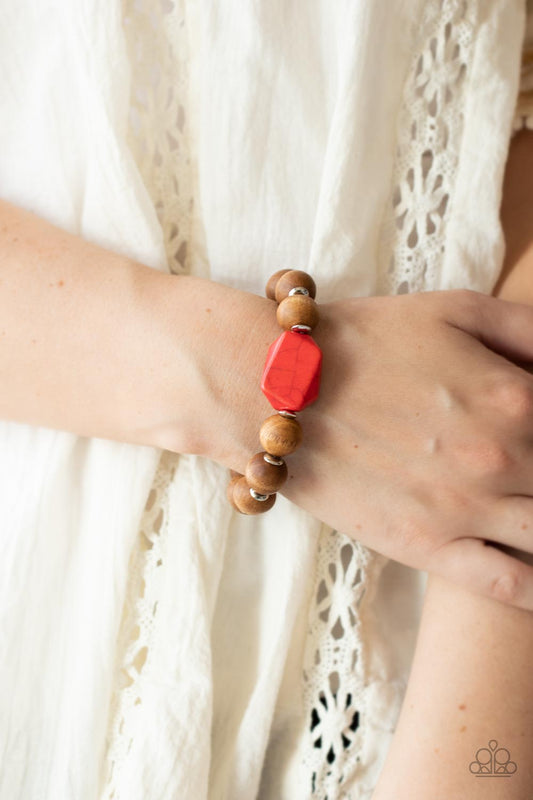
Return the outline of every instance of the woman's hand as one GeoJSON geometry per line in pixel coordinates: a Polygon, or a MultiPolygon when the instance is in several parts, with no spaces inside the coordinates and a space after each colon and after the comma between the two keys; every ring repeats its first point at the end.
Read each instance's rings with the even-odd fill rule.
{"type": "MultiPolygon", "coordinates": [[[[301,414],[304,445],[287,459],[290,476],[283,493],[327,523],[390,557],[437,574],[510,604],[533,610],[533,568],[499,549],[497,545],[533,552],[533,377],[513,362],[533,362],[533,308],[463,290],[347,300],[323,305],[315,337],[325,352],[321,397],[301,414]]],[[[0,319],[1,418],[188,453],[198,453],[240,471],[258,447],[258,430],[271,408],[258,386],[268,346],[279,334],[272,301],[210,281],[161,273],[63,232],[29,212],[0,201],[0,319]]]]}
{"type": "MultiPolygon", "coordinates": [[[[502,545],[533,553],[533,377],[513,362],[533,362],[533,308],[465,290],[337,301],[321,306],[321,320],[314,336],[325,353],[320,399],[300,414],[305,437],[302,446],[287,458],[290,476],[283,494],[330,525],[386,555],[413,567],[428,570],[480,593],[517,606],[533,609],[533,568],[503,552],[502,545]]],[[[240,309],[211,337],[209,415],[214,424],[203,426],[203,440],[184,446],[243,472],[248,457],[259,448],[257,434],[263,418],[272,411],[259,391],[259,375],[268,345],[279,333],[272,303],[254,297],[256,326],[251,323],[248,308],[250,295],[226,289],[229,303],[240,309]]]]}
{"type": "MultiPolygon", "coordinates": [[[[469,768],[477,750],[494,737],[507,751],[516,771],[507,771],[505,800],[516,800],[533,796],[533,765],[530,757],[533,741],[533,684],[531,680],[531,664],[533,657],[533,614],[463,590],[436,576],[429,575],[422,617],[405,699],[385,765],[372,796],[373,800],[432,798],[502,800],[500,781],[479,781],[469,768]]],[[[533,305],[533,131],[515,135],[511,142],[505,177],[501,214],[506,243],[506,256],[501,277],[494,289],[498,297],[533,305]]],[[[523,426],[516,431],[524,437],[523,458],[527,452],[527,431],[531,424],[526,412],[523,426]]],[[[533,554],[505,549],[531,564],[533,554]]],[[[515,437],[504,442],[508,453],[519,440],[515,437]]],[[[515,526],[515,532],[529,532],[522,524],[515,526]]],[[[493,520],[489,519],[489,538],[493,537],[493,520]]],[[[492,306],[498,315],[502,306],[492,306]]],[[[488,315],[492,313],[490,304],[486,306],[488,315]]],[[[527,337],[527,322],[523,335],[527,337]]]]}
{"type": "Polygon", "coordinates": [[[469,291],[452,291],[340,301],[322,306],[322,320],[316,336],[324,351],[324,370],[320,399],[301,414],[305,434],[303,446],[288,458],[290,476],[286,496],[331,525],[388,556],[414,567],[428,570],[478,592],[521,607],[533,609],[533,568],[496,548],[503,544],[533,553],[533,377],[504,356],[520,362],[533,361],[533,309],[525,305],[510,303],[469,291]]]}

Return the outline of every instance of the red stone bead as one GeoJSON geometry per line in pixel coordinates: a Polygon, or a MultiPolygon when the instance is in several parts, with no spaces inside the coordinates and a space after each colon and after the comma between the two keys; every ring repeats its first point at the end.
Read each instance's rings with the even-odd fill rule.
{"type": "Polygon", "coordinates": [[[322,356],[320,349],[310,336],[292,331],[284,331],[269,348],[261,384],[262,390],[275,410],[299,411],[316,400],[319,390],[322,356]]]}

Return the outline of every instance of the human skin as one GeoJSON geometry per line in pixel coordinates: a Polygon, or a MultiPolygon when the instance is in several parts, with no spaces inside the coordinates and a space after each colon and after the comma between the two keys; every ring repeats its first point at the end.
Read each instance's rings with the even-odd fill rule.
{"type": "MultiPolygon", "coordinates": [[[[530,494],[533,465],[533,377],[489,348],[533,362],[533,308],[464,291],[341,300],[323,305],[316,337],[325,352],[321,398],[305,411],[303,445],[290,458],[286,495],[325,522],[398,561],[432,572],[516,607],[533,608],[533,568],[485,542],[501,543],[530,551],[533,504],[530,494]]],[[[212,282],[162,273],[67,234],[29,212],[2,201],[0,205],[0,344],[1,418],[205,456],[242,472],[250,455],[258,450],[257,429],[272,409],[258,390],[263,357],[278,332],[273,301],[212,282]]]]}
{"type": "MultiPolygon", "coordinates": [[[[521,800],[533,797],[533,682],[530,675],[533,658],[533,614],[529,611],[504,605],[455,585],[437,576],[429,575],[414,660],[398,724],[373,800],[521,800]],[[476,777],[468,768],[479,748],[487,748],[491,739],[507,750],[517,767],[516,772],[507,777],[476,777]]],[[[494,292],[498,297],[533,304],[533,132],[521,132],[512,140],[505,176],[501,214],[506,243],[506,259],[494,292]]],[[[532,563],[531,555],[520,553],[520,557],[532,563]]]]}

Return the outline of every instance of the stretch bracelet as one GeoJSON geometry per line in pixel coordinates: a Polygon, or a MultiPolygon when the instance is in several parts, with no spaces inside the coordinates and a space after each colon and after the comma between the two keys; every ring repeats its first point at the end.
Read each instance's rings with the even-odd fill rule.
{"type": "Polygon", "coordinates": [[[277,413],[268,417],[261,426],[259,437],[263,450],[255,454],[248,462],[244,475],[233,471],[227,492],[230,503],[240,513],[251,515],[266,512],[274,505],[277,492],[287,479],[288,473],[284,457],[295,450],[302,442],[302,429],[296,414],[317,399],[319,391],[322,357],[322,353],[310,334],[319,322],[318,306],[315,302],[316,286],[312,277],[303,271],[284,269],[273,274],[266,285],[267,298],[278,301],[277,320],[284,331],[269,348],[261,382],[261,389],[277,413]]]}

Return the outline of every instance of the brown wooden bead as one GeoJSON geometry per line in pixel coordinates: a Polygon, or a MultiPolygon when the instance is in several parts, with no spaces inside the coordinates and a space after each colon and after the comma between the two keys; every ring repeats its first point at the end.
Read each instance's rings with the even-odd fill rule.
{"type": "Polygon", "coordinates": [[[302,295],[295,295],[285,298],[279,305],[277,311],[277,320],[280,326],[285,330],[289,330],[295,325],[305,325],[312,329],[319,323],[319,312],[317,304],[311,297],[302,295]]]}
{"type": "Polygon", "coordinates": [[[232,479],[236,477],[242,477],[242,473],[239,472],[234,470],[230,469],[230,475],[232,479]]]}
{"type": "Polygon", "coordinates": [[[266,419],[263,423],[260,430],[260,441],[262,446],[266,452],[275,456],[284,456],[289,454],[295,450],[300,444],[302,440],[302,429],[300,423],[295,419],[282,416],[278,414],[274,414],[266,419]]]}
{"type": "Polygon", "coordinates": [[[285,274],[291,270],[287,269],[283,269],[274,273],[269,279],[266,286],[265,293],[268,299],[275,300],[276,298],[275,293],[277,284],[280,278],[285,274]]]}
{"type": "Polygon", "coordinates": [[[281,464],[278,465],[267,462],[264,457],[267,453],[263,452],[259,452],[250,459],[246,467],[245,474],[248,485],[260,494],[271,494],[277,492],[286,480],[288,472],[285,462],[280,458],[281,464]]]}
{"type": "Polygon", "coordinates": [[[233,488],[232,499],[232,503],[240,513],[250,515],[263,513],[269,510],[274,505],[276,498],[276,494],[271,494],[266,500],[262,501],[256,500],[250,493],[250,488],[244,476],[237,480],[233,488]]]}
{"type": "Polygon", "coordinates": [[[278,303],[288,297],[291,290],[299,287],[303,287],[307,289],[311,298],[314,299],[316,296],[316,285],[312,277],[307,273],[301,270],[289,270],[280,276],[275,286],[275,298],[278,303]]]}

